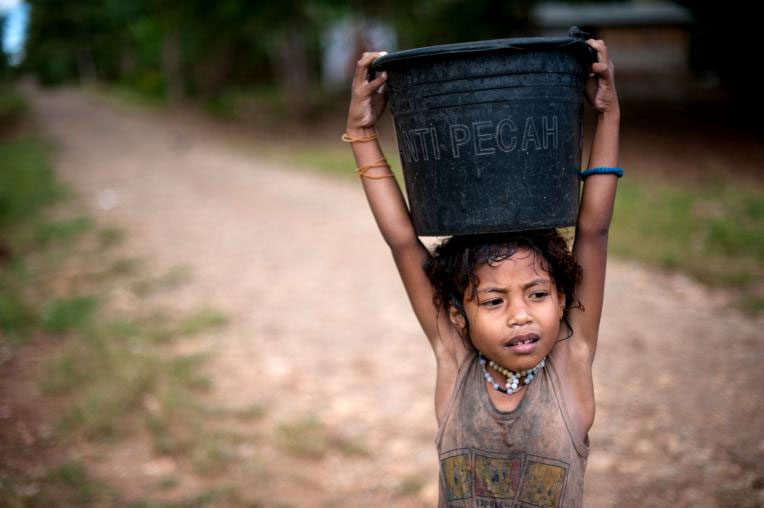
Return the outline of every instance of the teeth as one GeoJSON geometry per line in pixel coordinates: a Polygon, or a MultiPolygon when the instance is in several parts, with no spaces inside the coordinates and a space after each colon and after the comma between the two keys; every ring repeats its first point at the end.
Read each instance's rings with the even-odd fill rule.
{"type": "Polygon", "coordinates": [[[527,344],[533,342],[533,338],[528,338],[530,339],[527,339],[509,344],[512,346],[516,345],[520,345],[527,344]]]}

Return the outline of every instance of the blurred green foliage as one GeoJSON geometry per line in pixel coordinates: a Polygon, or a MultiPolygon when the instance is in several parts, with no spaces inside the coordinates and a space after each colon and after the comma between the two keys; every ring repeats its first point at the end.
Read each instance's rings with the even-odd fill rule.
{"type": "Polygon", "coordinates": [[[44,207],[64,196],[64,190],[56,181],[51,167],[48,162],[43,143],[38,138],[27,137],[0,142],[0,236],[7,236],[11,228],[20,227],[26,222],[33,221],[44,207]]]}
{"type": "Polygon", "coordinates": [[[521,32],[526,26],[531,0],[508,2],[481,0],[462,2],[435,0],[412,2],[389,0],[377,3],[333,0],[305,0],[260,1],[230,0],[211,2],[199,0],[85,0],[63,4],[50,0],[27,0],[32,5],[24,68],[33,72],[41,83],[50,85],[74,81],[96,81],[130,86],[144,94],[173,101],[196,97],[225,114],[234,107],[242,89],[270,87],[281,95],[274,103],[284,103],[287,113],[303,114],[315,108],[320,72],[321,36],[330,25],[346,18],[382,20],[395,28],[402,47],[508,36],[521,32]]]}
{"type": "MultiPolygon", "coordinates": [[[[3,50],[2,44],[0,44],[0,82],[7,75],[9,67],[9,63],[7,54],[3,50]]],[[[7,23],[7,19],[4,15],[0,15],[0,41],[4,40],[7,23]]]]}
{"type": "Polygon", "coordinates": [[[115,491],[88,474],[85,467],[81,463],[73,461],[68,461],[41,473],[35,481],[25,484],[17,483],[6,477],[0,477],[0,506],[32,508],[40,508],[52,506],[114,506],[119,498],[115,491]]]}
{"type": "MultiPolygon", "coordinates": [[[[270,88],[279,96],[273,102],[285,105],[288,115],[300,118],[320,107],[320,100],[315,97],[319,84],[322,36],[331,25],[345,19],[382,21],[395,30],[401,48],[527,35],[534,31],[529,13],[538,0],[423,0],[419,1],[389,0],[374,2],[331,0],[222,0],[214,3],[201,0],[81,0],[63,3],[52,0],[26,0],[32,6],[23,69],[34,73],[40,82],[48,85],[76,81],[127,85],[148,96],[175,102],[195,98],[227,113],[242,90],[270,88]]],[[[755,16],[740,15],[745,4],[738,0],[723,10],[714,2],[692,2],[681,0],[695,20],[688,28],[691,37],[690,61],[697,74],[717,76],[741,112],[764,105],[754,80],[742,78],[739,69],[746,67],[746,51],[727,51],[727,47],[747,48],[756,46],[755,16]]],[[[750,114],[740,117],[756,128],[761,127],[750,114]]],[[[6,58],[0,53],[0,78],[7,67],[6,58]]]]}
{"type": "Polygon", "coordinates": [[[56,299],[44,305],[42,312],[42,325],[45,330],[52,332],[63,332],[73,328],[87,326],[91,319],[97,307],[98,303],[97,298],[90,296],[75,296],[72,297],[56,299]]]}
{"type": "Polygon", "coordinates": [[[22,96],[9,86],[4,86],[0,79],[0,135],[11,131],[17,127],[27,110],[27,105],[22,96]]]}
{"type": "Polygon", "coordinates": [[[131,0],[83,1],[61,5],[51,0],[31,0],[32,11],[28,33],[26,67],[33,72],[43,84],[54,84],[75,80],[85,81],[96,80],[127,83],[150,95],[170,96],[174,93],[208,96],[219,92],[223,85],[254,81],[258,78],[270,79],[269,48],[292,30],[313,41],[317,40],[314,27],[322,26],[314,12],[301,2],[262,2],[224,1],[220,2],[151,0],[131,0]]]}
{"type": "Polygon", "coordinates": [[[0,266],[0,332],[14,340],[19,340],[33,330],[43,326],[61,330],[68,328],[73,315],[86,313],[82,303],[60,301],[51,304],[46,318],[30,296],[38,280],[38,276],[28,263],[27,256],[35,252],[43,251],[53,242],[66,242],[77,236],[88,227],[89,223],[81,217],[52,220],[44,217],[44,210],[64,197],[67,193],[57,180],[48,160],[47,147],[38,137],[27,137],[0,138],[0,266]]]}

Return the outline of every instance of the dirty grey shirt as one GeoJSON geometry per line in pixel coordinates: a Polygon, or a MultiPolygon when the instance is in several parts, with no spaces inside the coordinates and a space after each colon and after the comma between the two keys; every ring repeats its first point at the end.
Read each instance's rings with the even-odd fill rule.
{"type": "Polygon", "coordinates": [[[582,503],[584,473],[589,449],[587,443],[576,439],[569,415],[559,389],[560,382],[552,359],[548,357],[545,365],[527,388],[523,399],[515,410],[507,413],[497,410],[487,393],[477,351],[472,351],[460,366],[455,387],[435,441],[438,450],[440,469],[438,506],[466,508],[579,507],[582,503]]]}

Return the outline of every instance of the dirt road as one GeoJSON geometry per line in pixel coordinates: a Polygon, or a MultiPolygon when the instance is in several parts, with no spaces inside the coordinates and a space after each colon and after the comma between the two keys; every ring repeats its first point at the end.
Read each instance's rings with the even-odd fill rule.
{"type": "MultiPolygon", "coordinates": [[[[272,499],[298,506],[434,506],[437,494],[437,463],[434,445],[435,421],[433,408],[434,358],[414,318],[388,252],[378,234],[358,183],[275,165],[249,151],[237,149],[203,123],[115,106],[77,92],[31,93],[36,120],[55,142],[58,173],[78,191],[99,220],[125,228],[130,248],[163,267],[187,264],[193,273],[193,282],[172,296],[179,307],[205,301],[231,317],[230,327],[210,339],[218,352],[209,367],[218,404],[239,408],[255,403],[265,406],[270,424],[314,417],[335,433],[362,444],[369,454],[350,455],[331,450],[323,459],[295,461],[267,440],[256,441],[256,451],[271,471],[298,470],[271,476],[267,482],[242,484],[240,489],[261,489],[272,499]]],[[[761,322],[746,318],[726,305],[724,297],[686,279],[615,259],[609,265],[605,308],[595,372],[597,407],[586,485],[587,506],[762,506],[764,477],[764,421],[761,322]]],[[[107,475],[118,461],[147,459],[132,445],[106,451],[98,472],[107,475]]],[[[112,482],[129,492],[141,491],[147,468],[123,467],[112,482]]]]}

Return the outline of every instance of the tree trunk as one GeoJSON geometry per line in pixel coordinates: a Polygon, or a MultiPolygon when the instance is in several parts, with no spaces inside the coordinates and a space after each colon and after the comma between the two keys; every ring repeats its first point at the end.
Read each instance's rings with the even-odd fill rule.
{"type": "Polygon", "coordinates": [[[169,103],[176,104],[180,102],[185,96],[183,82],[181,74],[181,57],[180,44],[177,30],[170,30],[166,34],[163,40],[162,47],[162,68],[166,89],[166,96],[169,103]]]}
{"type": "Polygon", "coordinates": [[[311,71],[311,64],[306,40],[299,29],[288,29],[282,31],[278,36],[271,50],[270,55],[272,65],[277,82],[284,94],[288,111],[294,117],[303,117],[309,115],[313,105],[312,94],[316,80],[314,75],[311,71]]]}
{"type": "Polygon", "coordinates": [[[76,51],[76,61],[79,80],[81,84],[89,84],[94,82],[97,78],[96,66],[91,48],[87,47],[79,47],[76,51]]]}
{"type": "Polygon", "coordinates": [[[195,65],[194,74],[196,82],[198,86],[198,93],[202,99],[209,99],[214,97],[220,93],[230,81],[231,75],[231,71],[234,61],[235,48],[228,42],[214,47],[208,54],[215,57],[207,57],[195,65]]]}

